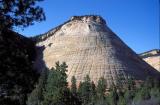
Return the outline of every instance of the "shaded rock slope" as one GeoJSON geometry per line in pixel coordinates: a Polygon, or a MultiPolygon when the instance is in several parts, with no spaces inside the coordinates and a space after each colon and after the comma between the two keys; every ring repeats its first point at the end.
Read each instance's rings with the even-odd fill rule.
{"type": "MultiPolygon", "coordinates": [[[[126,85],[126,80],[131,77],[137,80],[144,80],[148,76],[158,76],[158,72],[153,68],[145,62],[131,49],[107,26],[105,21],[102,17],[93,15],[88,15],[86,16],[73,16],[70,20],[59,26],[53,29],[42,35],[36,37],[33,39],[37,41],[36,47],[42,48],[39,52],[43,51],[38,58],[44,60],[43,65],[45,64],[48,68],[54,67],[57,60],[61,62],[65,61],[68,66],[68,81],[70,82],[72,76],[75,76],[78,82],[83,81],[84,77],[88,74],[93,82],[97,83],[97,82],[100,77],[105,77],[107,86],[109,87],[113,84],[117,84],[119,82],[126,85]]],[[[35,66],[38,67],[41,65],[41,61],[37,60],[35,66]]]]}
{"type": "Polygon", "coordinates": [[[153,67],[160,72],[160,50],[159,49],[156,49],[152,50],[139,54],[141,58],[153,67]]]}

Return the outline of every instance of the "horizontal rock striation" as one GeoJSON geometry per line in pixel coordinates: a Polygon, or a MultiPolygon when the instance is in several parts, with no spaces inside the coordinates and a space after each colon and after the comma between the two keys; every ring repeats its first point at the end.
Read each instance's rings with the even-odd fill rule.
{"type": "MultiPolygon", "coordinates": [[[[43,52],[42,51],[43,56],[42,57],[45,63],[48,68],[55,66],[55,62],[58,61],[62,62],[65,61],[68,66],[68,81],[70,82],[72,76],[75,76],[78,82],[83,81],[84,77],[88,74],[93,82],[97,83],[97,82],[100,77],[105,77],[107,86],[109,87],[113,84],[117,84],[119,83],[125,84],[128,77],[132,77],[136,80],[143,80],[149,75],[153,76],[157,75],[157,71],[150,66],[145,62],[133,51],[115,34],[110,30],[105,21],[102,17],[98,16],[86,15],[88,16],[75,16],[65,23],[66,24],[61,25],[45,34],[40,37],[41,39],[45,38],[45,39],[37,42],[37,47],[44,47],[43,52]]],[[[40,64],[40,62],[36,64],[37,68],[40,64]]]]}

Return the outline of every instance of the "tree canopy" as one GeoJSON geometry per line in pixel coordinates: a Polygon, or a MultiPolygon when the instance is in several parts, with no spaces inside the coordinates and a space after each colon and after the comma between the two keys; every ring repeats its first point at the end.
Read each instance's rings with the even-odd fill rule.
{"type": "Polygon", "coordinates": [[[37,5],[37,3],[42,1],[44,0],[0,0],[0,28],[1,30],[6,29],[11,29],[15,26],[19,26],[26,27],[30,25],[33,25],[34,21],[38,21],[39,22],[43,20],[45,20],[45,15],[42,8],[41,7],[37,5]]]}

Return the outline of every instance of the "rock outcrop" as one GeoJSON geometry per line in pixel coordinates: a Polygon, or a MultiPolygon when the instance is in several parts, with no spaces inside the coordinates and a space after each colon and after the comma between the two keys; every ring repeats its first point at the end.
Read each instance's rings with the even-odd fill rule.
{"type": "MultiPolygon", "coordinates": [[[[113,83],[116,84],[119,82],[125,84],[128,77],[132,77],[136,80],[144,80],[148,76],[157,76],[157,71],[145,62],[131,49],[114,33],[109,28],[106,24],[105,20],[99,16],[94,16],[75,16],[65,23],[51,30],[43,35],[35,37],[38,39],[37,46],[39,47],[44,46],[43,55],[43,59],[47,67],[50,68],[55,66],[55,62],[59,61],[61,62],[65,61],[68,66],[68,81],[70,82],[72,76],[75,76],[78,82],[83,81],[84,77],[88,74],[93,82],[97,83],[97,82],[100,77],[105,77],[107,86],[110,87],[113,83]]],[[[37,67],[41,64],[38,63],[37,67]]]]}
{"type": "Polygon", "coordinates": [[[140,54],[140,57],[149,64],[153,67],[160,72],[160,50],[156,49],[152,50],[151,50],[140,54]]]}

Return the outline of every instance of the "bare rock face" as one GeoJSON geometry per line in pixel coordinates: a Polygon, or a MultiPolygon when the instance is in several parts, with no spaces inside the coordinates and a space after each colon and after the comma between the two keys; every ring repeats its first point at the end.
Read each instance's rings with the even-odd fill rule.
{"type": "Polygon", "coordinates": [[[153,67],[160,72],[160,50],[156,49],[154,50],[148,51],[141,54],[140,55],[141,58],[153,67]]]}
{"type": "MultiPolygon", "coordinates": [[[[54,67],[57,60],[61,62],[65,61],[68,66],[68,81],[70,82],[72,76],[75,76],[78,82],[83,81],[84,77],[88,74],[93,82],[97,83],[97,82],[100,77],[105,77],[107,86],[110,87],[113,83],[116,84],[119,82],[125,84],[128,77],[132,77],[136,80],[143,80],[149,75],[153,76],[157,75],[157,71],[145,62],[133,51],[115,34],[107,27],[106,23],[102,17],[98,16],[74,16],[67,22],[44,34],[40,36],[39,41],[37,44],[38,47],[44,46],[43,54],[43,58],[44,62],[48,68],[54,67]]],[[[41,63],[37,63],[37,68],[41,63]]]]}

